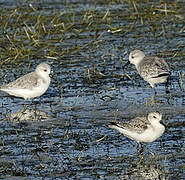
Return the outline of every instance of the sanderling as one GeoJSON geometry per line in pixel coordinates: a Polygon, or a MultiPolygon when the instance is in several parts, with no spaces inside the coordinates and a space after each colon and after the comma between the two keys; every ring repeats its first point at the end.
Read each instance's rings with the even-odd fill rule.
{"type": "Polygon", "coordinates": [[[0,91],[4,91],[11,95],[24,98],[24,99],[28,99],[41,96],[41,95],[45,93],[48,88],[50,84],[50,78],[49,76],[51,69],[49,65],[45,63],[42,63],[37,66],[35,71],[27,74],[19,78],[14,81],[0,87],[0,91]]]}
{"type": "Polygon", "coordinates": [[[139,50],[135,50],[130,53],[129,58],[130,63],[135,65],[138,72],[142,78],[150,84],[153,89],[155,86],[155,84],[166,82],[170,74],[170,70],[168,65],[164,59],[153,56],[145,56],[144,52],[143,52],[139,50]]]}
{"type": "Polygon", "coordinates": [[[147,117],[138,117],[133,119],[128,122],[122,123],[124,122],[111,122],[109,125],[109,127],[117,130],[129,138],[138,142],[153,142],[163,134],[165,130],[165,128],[160,122],[162,118],[162,115],[158,112],[150,112],[147,117]]]}

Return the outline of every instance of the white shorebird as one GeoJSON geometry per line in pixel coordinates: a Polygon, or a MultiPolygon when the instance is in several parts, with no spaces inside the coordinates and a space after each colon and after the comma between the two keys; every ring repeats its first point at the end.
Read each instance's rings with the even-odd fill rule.
{"type": "Polygon", "coordinates": [[[130,53],[129,58],[130,63],[135,65],[138,72],[142,78],[150,84],[153,89],[155,86],[155,84],[162,83],[167,81],[170,74],[170,70],[168,65],[164,59],[153,56],[145,56],[144,52],[143,52],[139,50],[135,50],[130,53]]]}
{"type": "Polygon", "coordinates": [[[111,122],[109,126],[109,127],[117,130],[123,134],[127,137],[138,142],[153,142],[163,134],[165,130],[165,128],[160,122],[162,118],[162,115],[158,112],[150,112],[147,117],[138,117],[133,119],[129,121],[124,123],[122,122],[111,122]]]}
{"type": "Polygon", "coordinates": [[[50,79],[49,75],[51,71],[51,69],[49,65],[45,63],[42,63],[37,66],[35,71],[27,74],[19,78],[14,81],[0,87],[0,90],[3,91],[7,92],[9,94],[17,97],[21,97],[25,99],[29,99],[31,98],[38,97],[44,94],[48,88],[50,84],[50,79]]]}

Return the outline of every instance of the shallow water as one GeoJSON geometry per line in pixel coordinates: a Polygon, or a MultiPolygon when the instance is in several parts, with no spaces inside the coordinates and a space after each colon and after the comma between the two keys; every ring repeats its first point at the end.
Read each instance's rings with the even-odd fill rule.
{"type": "Polygon", "coordinates": [[[166,4],[153,1],[143,3],[138,1],[88,1],[78,0],[61,2],[57,1],[4,1],[0,0],[1,34],[1,55],[0,84],[6,83],[34,69],[37,64],[44,61],[51,65],[53,72],[51,85],[48,90],[42,97],[26,101],[22,99],[11,97],[1,91],[0,126],[1,139],[0,143],[1,163],[0,168],[1,178],[36,179],[184,179],[184,160],[185,124],[184,59],[184,53],[185,1],[167,1],[166,4]],[[126,121],[137,116],[141,116],[156,110],[162,113],[166,130],[162,137],[152,143],[145,145],[144,156],[138,154],[136,143],[126,138],[117,132],[107,127],[108,122],[112,120],[126,121]],[[157,55],[165,58],[172,70],[170,94],[166,94],[164,84],[156,87],[157,94],[154,99],[154,92],[149,85],[140,78],[136,71],[134,66],[130,65],[123,70],[122,67],[128,59],[129,52],[135,48],[144,50],[147,55],[157,55]],[[19,112],[19,117],[12,119],[11,114],[19,112]],[[31,109],[28,116],[24,115],[26,109],[31,109]]]}

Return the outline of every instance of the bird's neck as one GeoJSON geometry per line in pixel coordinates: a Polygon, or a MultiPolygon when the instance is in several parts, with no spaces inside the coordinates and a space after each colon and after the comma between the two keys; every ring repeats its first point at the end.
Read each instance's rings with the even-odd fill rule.
{"type": "Polygon", "coordinates": [[[162,129],[165,127],[159,122],[155,122],[157,121],[153,122],[150,122],[152,126],[152,128],[157,130],[162,129]]]}

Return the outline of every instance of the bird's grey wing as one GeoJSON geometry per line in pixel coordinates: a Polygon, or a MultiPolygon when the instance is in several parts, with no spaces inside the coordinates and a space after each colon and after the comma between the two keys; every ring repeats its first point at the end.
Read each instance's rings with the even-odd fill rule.
{"type": "Polygon", "coordinates": [[[162,76],[166,76],[170,75],[170,70],[168,65],[164,59],[156,57],[145,57],[144,61],[139,65],[139,70],[140,74],[144,77],[146,76],[150,76],[152,78],[156,78],[162,76]]]}
{"type": "Polygon", "coordinates": [[[38,85],[39,78],[35,72],[31,72],[31,73],[25,75],[19,78],[14,81],[7,84],[1,87],[2,89],[5,88],[17,88],[28,89],[32,89],[33,87],[37,87],[38,85]]]}
{"type": "Polygon", "coordinates": [[[149,122],[146,118],[142,117],[139,117],[135,118],[127,122],[111,122],[111,125],[113,125],[121,128],[131,130],[129,131],[134,131],[138,133],[142,133],[143,131],[143,130],[147,129],[149,122]]]}

